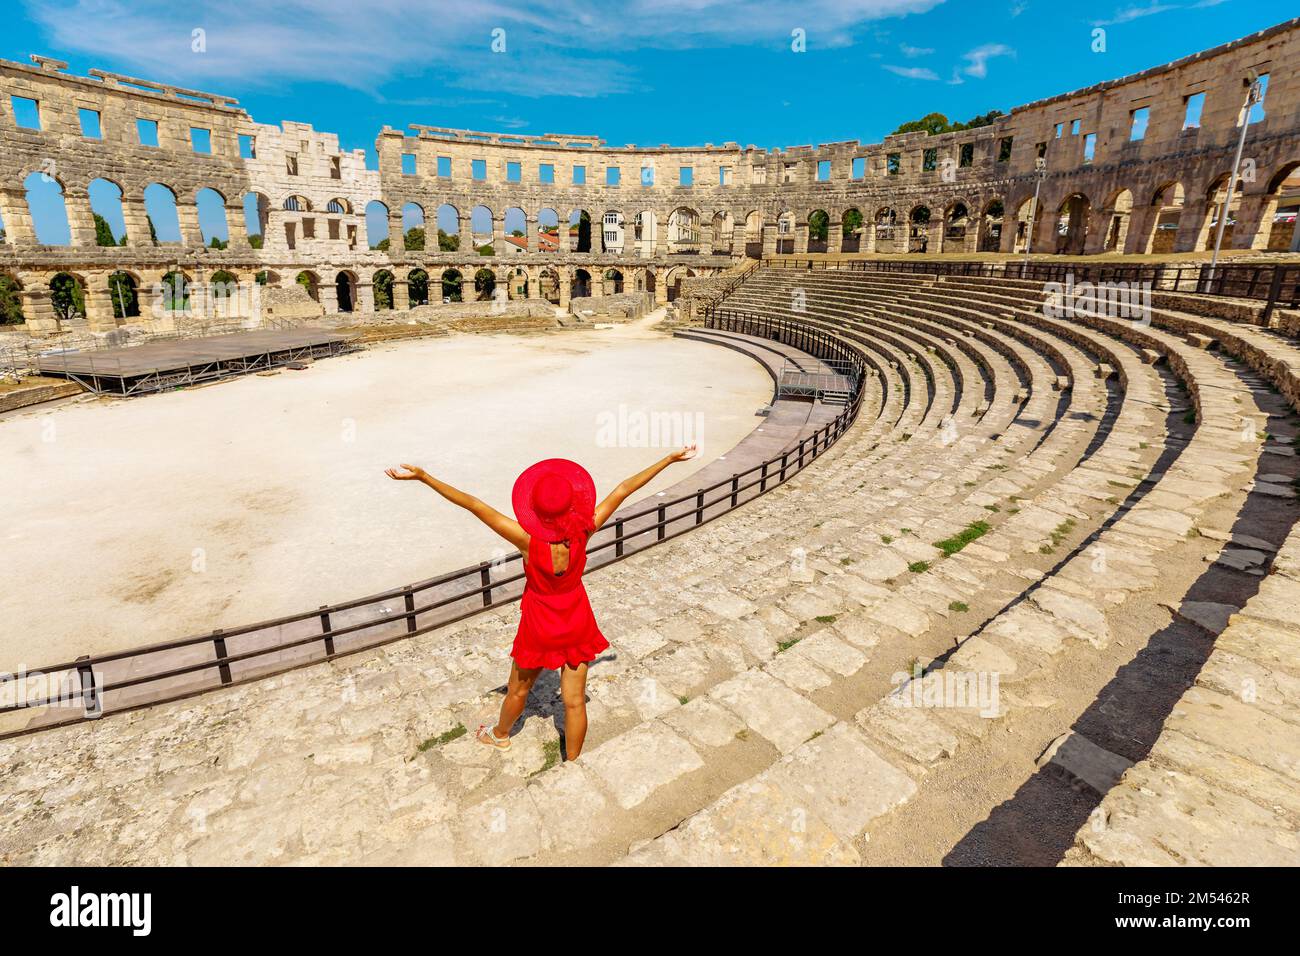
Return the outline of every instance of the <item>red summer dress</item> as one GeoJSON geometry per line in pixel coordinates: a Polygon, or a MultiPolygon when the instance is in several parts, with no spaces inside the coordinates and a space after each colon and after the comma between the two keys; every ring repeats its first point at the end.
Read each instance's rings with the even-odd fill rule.
{"type": "Polygon", "coordinates": [[[591,661],[609,645],[597,626],[592,608],[582,580],[586,562],[586,535],[580,535],[570,541],[570,556],[568,568],[558,576],[553,569],[550,543],[535,534],[530,536],[527,561],[525,565],[526,584],[521,603],[521,618],[511,655],[521,669],[557,669],[566,664],[574,667],[591,661]]]}

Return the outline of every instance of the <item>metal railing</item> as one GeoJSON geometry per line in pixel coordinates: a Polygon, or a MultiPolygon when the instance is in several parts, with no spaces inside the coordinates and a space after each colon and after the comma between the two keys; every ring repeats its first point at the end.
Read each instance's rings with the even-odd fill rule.
{"type": "MultiPolygon", "coordinates": [[[[429,632],[472,615],[517,600],[522,592],[521,556],[517,553],[496,561],[486,561],[420,582],[358,599],[248,625],[122,651],[91,655],[18,674],[0,673],[0,714],[50,706],[40,723],[1,736],[7,736],[176,699],[294,669],[429,632]],[[40,685],[47,678],[60,689],[30,695],[30,680],[40,685]]],[[[847,431],[859,412],[865,356],[857,349],[829,333],[786,319],[710,309],[705,314],[705,327],[763,337],[799,349],[819,359],[846,363],[853,371],[853,390],[840,414],[782,452],[750,468],[686,495],[614,515],[590,540],[588,568],[603,566],[684,534],[781,485],[817,459],[847,431]]]]}
{"type": "Polygon", "coordinates": [[[962,260],[945,261],[871,260],[836,260],[795,257],[765,258],[764,264],[775,268],[1018,280],[1042,282],[1111,283],[1148,284],[1156,292],[1176,292],[1264,301],[1270,314],[1274,307],[1300,308],[1300,264],[1221,264],[1212,271],[1208,263],[1191,264],[1165,263],[1002,262],[998,263],[962,260]]]}

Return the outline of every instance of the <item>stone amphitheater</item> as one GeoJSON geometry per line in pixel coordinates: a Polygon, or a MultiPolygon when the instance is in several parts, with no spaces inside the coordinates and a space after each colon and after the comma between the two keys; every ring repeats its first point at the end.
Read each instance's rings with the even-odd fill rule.
{"type": "Polygon", "coordinates": [[[1300,506],[1300,269],[1296,233],[1274,215],[1300,165],[1300,19],[1173,63],[1017,109],[981,130],[792,149],[611,147],[592,137],[517,137],[432,128],[379,133],[377,173],[309,127],[257,125],[229,99],[98,72],[73,78],[58,61],[0,62],[2,92],[39,101],[42,129],[16,128],[12,112],[0,113],[0,267],[20,288],[28,336],[107,332],[133,320],[113,311],[108,276],[127,271],[142,294],[178,266],[195,282],[217,270],[306,291],[322,313],[374,313],[378,275],[401,313],[411,271],[490,269],[513,296],[570,298],[639,291],[671,306],[676,334],[748,353],[778,380],[767,434],[752,436],[762,478],[724,483],[732,463],[719,462],[659,516],[658,540],[617,552],[588,575],[587,586],[613,647],[591,668],[589,741],[580,760],[562,763],[563,712],[554,675],[542,677],[508,754],[486,751],[467,732],[496,712],[518,611],[483,564],[483,608],[430,624],[409,590],[373,598],[399,632],[365,647],[337,647],[338,620],[361,601],[272,623],[282,643],[236,655],[217,631],[185,665],[213,682],[155,703],[130,694],[160,677],[143,665],[98,685],[88,662],[61,665],[106,713],[60,723],[52,706],[0,742],[0,858],[9,864],[1245,865],[1300,863],[1300,506]],[[521,255],[500,255],[504,217],[493,211],[492,256],[404,249],[401,208],[441,204],[581,212],[553,250],[537,246],[534,211],[521,255]],[[249,192],[268,197],[260,247],[203,248],[192,200],[200,187],[219,189],[237,213],[249,192]],[[22,185],[50,157],[68,206],[71,247],[37,245],[22,185]],[[109,174],[121,185],[128,244],[96,247],[86,184],[109,174]],[[1101,307],[1067,308],[1061,283],[1114,281],[1146,285],[1139,315],[1101,307]],[[141,190],[156,180],[176,193],[183,248],[148,243],[141,190]],[[853,368],[854,387],[791,398],[779,389],[789,369],[853,368]],[[1246,87],[1261,73],[1270,77],[1263,115],[1245,131],[1248,178],[1232,174],[1246,87]],[[313,662],[244,673],[239,667],[304,641],[289,623],[315,626],[313,662]],[[62,272],[85,288],[86,316],[58,317],[50,307],[50,281],[62,272]],[[1199,261],[1226,206],[1234,256],[1215,270],[1199,261]],[[388,249],[369,249],[363,209],[374,200],[392,211],[388,249]],[[79,108],[100,111],[106,138],[89,143],[76,126],[79,108]],[[159,148],[134,143],[135,117],[158,119],[159,148]],[[212,130],[213,154],[194,156],[187,128],[212,130]],[[1201,125],[1185,126],[1188,97],[1205,94],[1201,125]],[[1130,136],[1137,109],[1150,110],[1144,138],[1130,136]],[[815,212],[831,223],[825,241],[810,235],[815,212]],[[241,158],[239,136],[254,137],[256,158],[241,158]]]}

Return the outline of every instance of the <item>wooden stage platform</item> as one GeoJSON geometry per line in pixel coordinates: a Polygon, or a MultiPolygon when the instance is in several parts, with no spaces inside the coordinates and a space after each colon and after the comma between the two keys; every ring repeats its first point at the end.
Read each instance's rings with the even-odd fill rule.
{"type": "Polygon", "coordinates": [[[153,342],[133,347],[47,353],[38,358],[40,374],[67,378],[96,393],[130,396],[172,389],[259,371],[296,362],[334,356],[357,349],[352,337],[321,328],[305,327],[290,329],[262,330],[153,342]]]}

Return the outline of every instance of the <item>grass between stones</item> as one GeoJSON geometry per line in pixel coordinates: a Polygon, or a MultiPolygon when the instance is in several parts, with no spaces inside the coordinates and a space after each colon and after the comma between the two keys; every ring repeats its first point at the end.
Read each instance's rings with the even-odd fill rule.
{"type": "Polygon", "coordinates": [[[435,747],[441,746],[467,734],[467,728],[462,724],[458,724],[453,728],[436,737],[429,738],[418,745],[417,751],[421,753],[425,752],[435,747]]]}
{"type": "Polygon", "coordinates": [[[985,521],[976,521],[971,524],[954,536],[934,543],[934,547],[942,551],[946,557],[950,557],[964,549],[969,544],[983,536],[991,530],[991,526],[985,521]]]}

